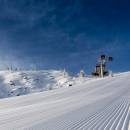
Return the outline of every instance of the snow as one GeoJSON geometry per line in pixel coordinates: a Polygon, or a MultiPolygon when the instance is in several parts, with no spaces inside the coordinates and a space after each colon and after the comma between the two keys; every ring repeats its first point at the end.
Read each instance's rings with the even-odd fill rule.
{"type": "Polygon", "coordinates": [[[10,97],[14,96],[18,96],[30,93],[45,91],[47,90],[54,89],[61,87],[67,87],[71,77],[68,75],[66,74],[65,76],[63,71],[49,70],[45,70],[41,71],[0,71],[0,98],[10,97]]]}
{"type": "MultiPolygon", "coordinates": [[[[74,84],[70,87],[63,87],[49,91],[40,92],[16,97],[5,98],[0,100],[0,130],[128,130],[130,126],[129,124],[130,120],[130,72],[122,73],[114,74],[114,77],[98,78],[74,78],[70,81],[74,84]]],[[[57,84],[66,84],[66,80],[62,80],[57,84]]],[[[59,81],[60,79],[58,76],[56,81],[59,81]]],[[[17,82],[17,79],[15,78],[17,82]]]]}

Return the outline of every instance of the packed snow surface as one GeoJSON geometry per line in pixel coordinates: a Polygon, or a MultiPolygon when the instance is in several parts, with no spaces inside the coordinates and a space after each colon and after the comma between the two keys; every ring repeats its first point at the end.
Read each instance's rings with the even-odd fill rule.
{"type": "Polygon", "coordinates": [[[0,100],[0,130],[126,130],[130,129],[129,123],[130,121],[130,72],[118,74],[113,77],[99,78],[87,78],[76,80],[75,84],[67,88],[63,87],[58,89],[37,93],[16,97],[6,98],[0,100]]]}

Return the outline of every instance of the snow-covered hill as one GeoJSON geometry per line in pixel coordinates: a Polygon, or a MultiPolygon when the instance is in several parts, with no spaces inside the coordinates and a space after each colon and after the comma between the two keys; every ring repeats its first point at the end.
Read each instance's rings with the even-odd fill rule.
{"type": "Polygon", "coordinates": [[[59,89],[26,95],[17,97],[6,98],[0,100],[0,130],[126,130],[130,129],[129,125],[130,121],[130,72],[118,74],[113,77],[108,77],[101,79],[92,78],[80,79],[75,79],[75,84],[72,86],[67,88],[63,87],[59,89]]]}
{"type": "Polygon", "coordinates": [[[0,71],[0,98],[8,97],[13,96],[17,96],[21,95],[35,92],[39,92],[53,89],[61,87],[68,87],[69,85],[69,81],[71,81],[71,77],[65,72],[63,71],[49,70],[45,71],[46,70],[42,71],[0,71]]]}

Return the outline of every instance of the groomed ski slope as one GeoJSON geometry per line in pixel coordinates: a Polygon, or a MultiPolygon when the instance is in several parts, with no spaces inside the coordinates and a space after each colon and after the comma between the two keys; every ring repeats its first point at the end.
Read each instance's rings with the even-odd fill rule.
{"type": "Polygon", "coordinates": [[[109,77],[102,79],[96,79],[94,78],[90,80],[83,82],[68,88],[62,88],[54,90],[38,93],[36,93],[24,96],[14,97],[0,100],[0,130],[127,130],[130,128],[129,124],[130,120],[130,73],[128,72],[126,73],[118,74],[113,77],[109,77]]]}

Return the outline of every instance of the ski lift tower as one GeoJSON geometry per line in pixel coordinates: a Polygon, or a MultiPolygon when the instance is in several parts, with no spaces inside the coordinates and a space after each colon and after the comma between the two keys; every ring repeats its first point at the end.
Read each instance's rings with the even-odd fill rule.
{"type": "Polygon", "coordinates": [[[109,62],[113,61],[113,57],[109,56],[107,57],[106,55],[102,55],[99,57],[98,64],[96,66],[95,72],[91,73],[96,76],[105,77],[103,76],[108,74],[108,70],[107,72],[105,68],[106,68],[106,63],[109,62]]]}
{"type": "Polygon", "coordinates": [[[113,61],[113,57],[109,56],[109,57],[104,56],[106,55],[101,55],[99,59],[100,67],[101,71],[100,72],[100,76],[103,77],[104,77],[104,70],[103,66],[107,65],[106,64],[106,62],[110,62],[113,61]]]}

